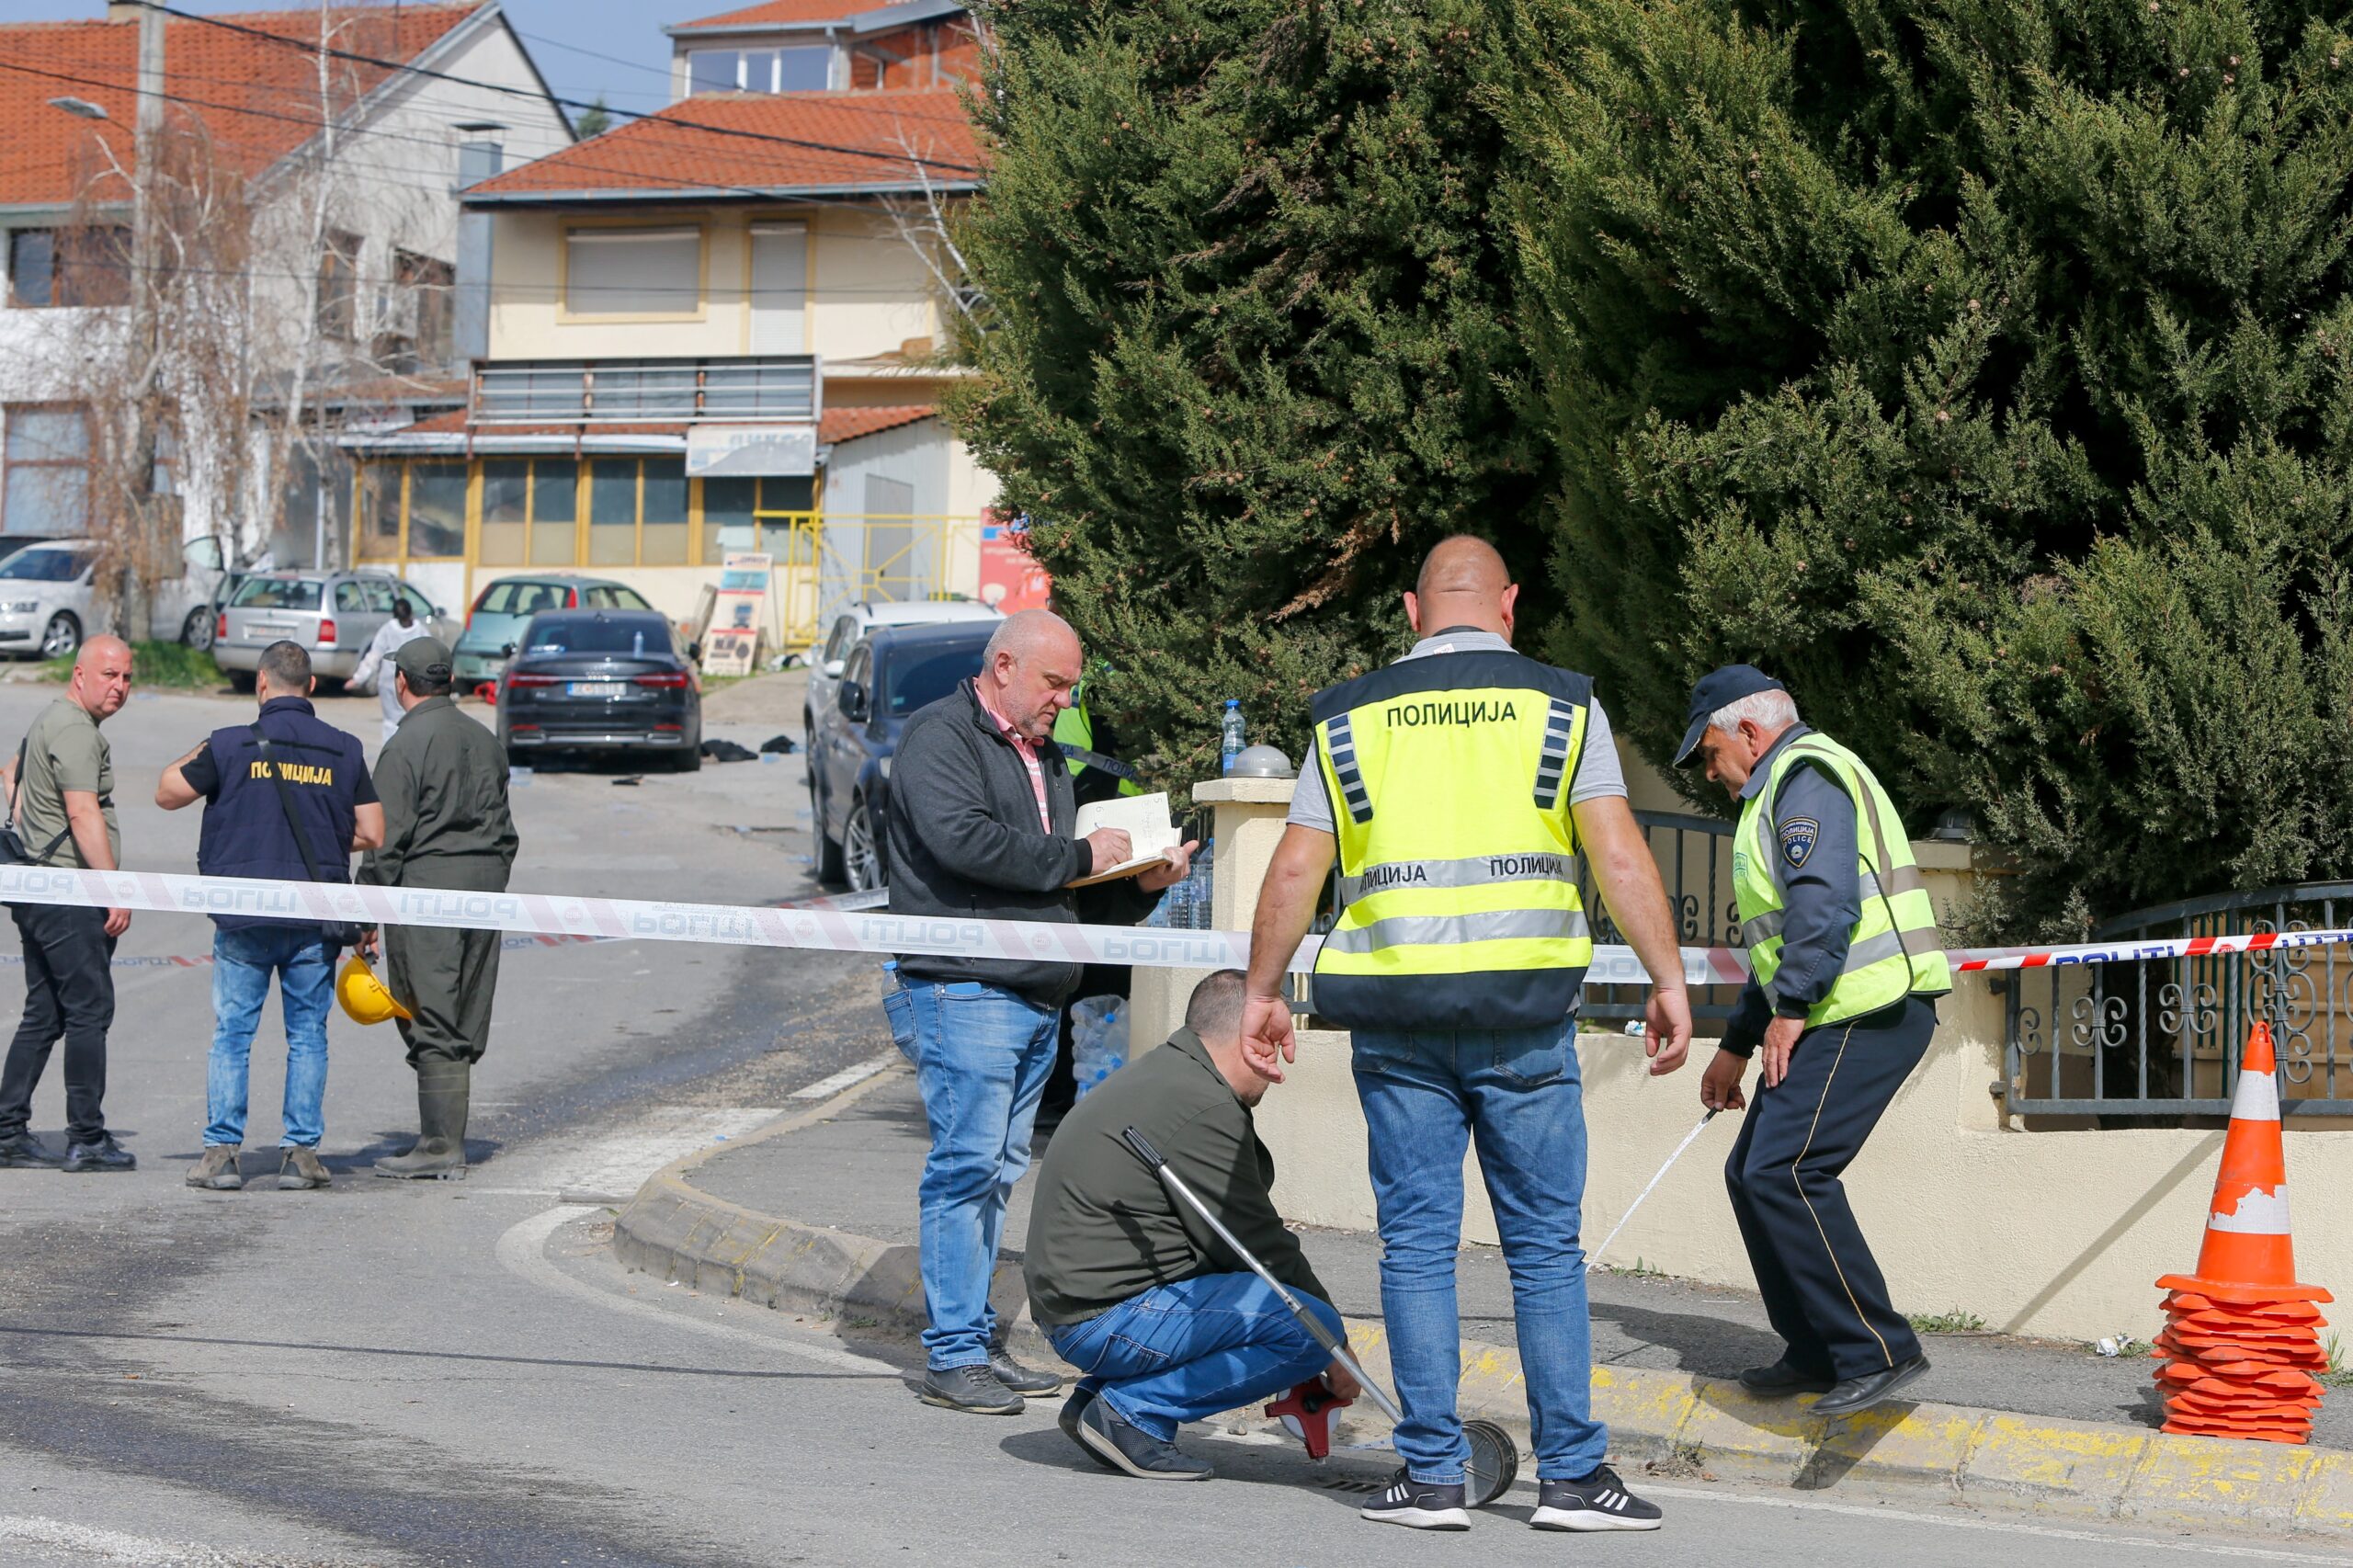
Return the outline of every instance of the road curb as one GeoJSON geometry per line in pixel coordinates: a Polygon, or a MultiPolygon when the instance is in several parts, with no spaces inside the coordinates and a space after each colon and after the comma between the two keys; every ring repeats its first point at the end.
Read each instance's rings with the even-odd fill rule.
{"type": "MultiPolygon", "coordinates": [[[[1934,1403],[1896,1404],[1838,1423],[1807,1415],[1808,1400],[1760,1401],[1733,1381],[1655,1370],[1602,1366],[1593,1371],[1593,1413],[1611,1429],[1613,1457],[1682,1474],[1706,1473],[1782,1484],[1797,1491],[1830,1490],[1847,1478],[2046,1515],[2135,1522],[2159,1528],[2224,1527],[2313,1533],[2353,1531],[2353,1452],[2177,1436],[2140,1428],[1934,1403]]],[[[898,1068],[729,1144],[691,1153],[651,1177],[616,1220],[614,1251],[627,1267],[767,1305],[837,1319],[870,1318],[876,1325],[912,1335],[925,1325],[915,1249],[746,1209],[696,1188],[691,1173],[716,1153],[779,1137],[831,1117],[900,1075],[898,1068]]],[[[1529,1439],[1523,1374],[1516,1350],[1464,1339],[1460,1412],[1498,1421],[1525,1446],[1529,1439]]],[[[1350,1319],[1350,1342],[1378,1377],[1389,1370],[1381,1324],[1350,1319]]],[[[1016,1334],[1031,1354],[1051,1354],[1023,1312],[1016,1334]]],[[[1019,1288],[1009,1267],[997,1279],[1000,1302],[1019,1288]]]]}

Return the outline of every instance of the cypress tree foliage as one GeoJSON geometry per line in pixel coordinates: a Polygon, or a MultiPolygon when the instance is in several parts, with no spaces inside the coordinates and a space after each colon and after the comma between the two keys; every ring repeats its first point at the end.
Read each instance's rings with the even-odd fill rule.
{"type": "Polygon", "coordinates": [[[1787,677],[1809,719],[1866,754],[1922,831],[1936,810],[1961,805],[2019,867],[1981,907],[1981,932],[2055,937],[2126,909],[2214,891],[2353,871],[2353,312],[2346,247],[2353,221],[2353,45],[2341,7],[2232,0],[1507,0],[1521,74],[1506,85],[1504,113],[1523,162],[1509,190],[1521,295],[1565,477],[1554,514],[1554,577],[1568,606],[1554,647],[1629,695],[1623,725],[1654,760],[1670,750],[1688,680],[1723,659],[1750,659],[1787,677]]]}
{"type": "Polygon", "coordinates": [[[1115,667],[1089,689],[1112,711],[1149,774],[1177,788],[1214,774],[1222,699],[1241,699],[1254,734],[1302,755],[1309,694],[1386,660],[1408,642],[1398,600],[1428,543],[1460,528],[1487,533],[1527,572],[1541,568],[1537,502],[1551,487],[1549,444],[1514,415],[1511,387],[1527,377],[1493,205],[1501,131],[1480,93],[1496,17],[1477,0],[1370,5],[1364,0],[998,0],[981,8],[996,47],[974,111],[993,151],[989,181],[958,238],[986,303],[963,327],[957,352],[977,372],[950,404],[957,426],[1019,514],[1089,652],[1115,667]]]}

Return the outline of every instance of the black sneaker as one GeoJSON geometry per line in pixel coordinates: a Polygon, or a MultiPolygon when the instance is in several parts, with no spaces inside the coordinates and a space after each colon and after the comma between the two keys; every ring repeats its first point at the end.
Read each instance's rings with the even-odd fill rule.
{"type": "Polygon", "coordinates": [[[1075,1420],[1080,1443],[1107,1464],[1129,1475],[1144,1480],[1206,1481],[1214,1473],[1211,1465],[1183,1453],[1175,1443],[1156,1438],[1123,1419],[1104,1400],[1092,1400],[1075,1420]]]}
{"type": "Polygon", "coordinates": [[[1029,1368],[1017,1361],[1003,1348],[992,1348],[987,1368],[1003,1385],[1017,1393],[1027,1395],[1050,1393],[1060,1390],[1065,1380],[1060,1372],[1029,1368]]]}
{"type": "Polygon", "coordinates": [[[106,1134],[95,1142],[71,1144],[61,1168],[66,1174],[128,1172],[136,1167],[135,1156],[121,1147],[111,1134],[106,1134]]]}
{"type": "Polygon", "coordinates": [[[1081,1418],[1096,1399],[1096,1392],[1082,1385],[1074,1390],[1063,1405],[1057,1418],[1057,1424],[1064,1435],[1104,1468],[1117,1471],[1119,1467],[1096,1450],[1081,1435],[1080,1426],[1081,1418]]]}
{"type": "Polygon", "coordinates": [[[28,1133],[21,1133],[0,1140],[0,1168],[35,1168],[56,1169],[63,1163],[63,1157],[52,1151],[28,1133]]]}
{"type": "Polygon", "coordinates": [[[942,1370],[927,1371],[920,1391],[920,1397],[926,1404],[974,1414],[1010,1415],[1021,1414],[1027,1406],[1021,1395],[1005,1387],[985,1364],[972,1364],[942,1370]]]}
{"type": "Polygon", "coordinates": [[[1416,1482],[1402,1469],[1389,1487],[1365,1504],[1359,1513],[1366,1519],[1397,1524],[1421,1529],[1467,1530],[1471,1524],[1464,1485],[1416,1482]]]}
{"type": "Polygon", "coordinates": [[[1534,1528],[1548,1530],[1583,1532],[1658,1529],[1662,1523],[1663,1510],[1631,1494],[1612,1468],[1605,1464],[1582,1480],[1540,1480],[1539,1504],[1529,1521],[1534,1528]]]}

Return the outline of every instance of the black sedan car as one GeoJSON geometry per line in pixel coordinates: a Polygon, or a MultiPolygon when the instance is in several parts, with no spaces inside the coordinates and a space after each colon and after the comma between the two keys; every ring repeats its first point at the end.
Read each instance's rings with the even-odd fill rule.
{"type": "Polygon", "coordinates": [[[808,770],[821,881],[862,891],[883,886],[887,877],[883,834],[892,758],[906,720],[981,671],[983,649],[999,622],[993,620],[877,628],[853,647],[845,663],[834,702],[816,715],[808,741],[808,770]]]}
{"type": "Polygon", "coordinates": [[[498,733],[511,761],[528,764],[535,755],[556,751],[638,751],[657,754],[678,772],[700,767],[701,712],[696,648],[681,645],[670,622],[659,613],[617,610],[542,613],[532,619],[510,654],[496,691],[498,733]]]}

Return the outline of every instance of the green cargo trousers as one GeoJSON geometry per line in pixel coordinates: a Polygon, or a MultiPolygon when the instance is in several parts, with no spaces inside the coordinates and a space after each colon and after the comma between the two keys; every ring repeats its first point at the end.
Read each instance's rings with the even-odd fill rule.
{"type": "MultiPolygon", "coordinates": [[[[412,1067],[429,1058],[472,1063],[484,1054],[492,1019],[503,938],[502,932],[387,925],[382,929],[389,989],[415,1014],[414,1020],[397,1020],[412,1067]]],[[[478,892],[504,892],[507,869],[496,857],[429,857],[406,863],[403,884],[478,892]]]]}

